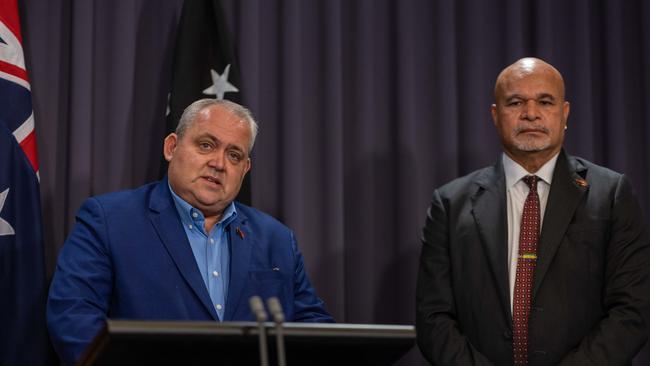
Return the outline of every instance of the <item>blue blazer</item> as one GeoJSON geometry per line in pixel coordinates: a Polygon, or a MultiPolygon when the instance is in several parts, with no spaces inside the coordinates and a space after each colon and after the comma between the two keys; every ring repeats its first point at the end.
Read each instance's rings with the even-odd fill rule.
{"type": "MultiPolygon", "coordinates": [[[[219,320],[201,276],[168,187],[167,178],[133,190],[117,192],[87,199],[77,213],[76,222],[60,253],[47,304],[47,321],[52,341],[59,355],[66,364],[73,364],[108,319],[197,320],[219,320]]],[[[298,249],[292,231],[270,216],[250,207],[236,203],[237,216],[227,228],[230,242],[230,279],[224,321],[251,321],[255,318],[249,310],[248,299],[257,294],[264,299],[273,296],[279,297],[288,321],[301,322],[333,322],[311,285],[305,272],[302,255],[298,249]]]]}

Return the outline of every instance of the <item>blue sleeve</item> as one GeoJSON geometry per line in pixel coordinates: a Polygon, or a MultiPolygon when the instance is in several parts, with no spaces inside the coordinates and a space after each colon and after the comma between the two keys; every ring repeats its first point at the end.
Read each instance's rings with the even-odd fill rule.
{"type": "Polygon", "coordinates": [[[335,321],[325,309],[323,301],[317,297],[313,288],[305,272],[303,257],[297,246],[293,233],[291,233],[292,249],[294,256],[295,269],[294,270],[294,318],[289,320],[296,322],[315,322],[330,323],[335,321]]]}
{"type": "Polygon", "coordinates": [[[75,224],[60,253],[49,293],[47,305],[47,322],[53,345],[65,365],[73,365],[81,355],[98,331],[102,329],[107,317],[113,281],[111,259],[107,248],[108,236],[106,228],[106,220],[100,203],[93,197],[84,202],[77,214],[75,224]]]}

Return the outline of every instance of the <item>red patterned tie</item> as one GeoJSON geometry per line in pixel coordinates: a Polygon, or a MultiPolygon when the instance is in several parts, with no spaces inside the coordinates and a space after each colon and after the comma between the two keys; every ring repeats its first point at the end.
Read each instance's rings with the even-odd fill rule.
{"type": "Polygon", "coordinates": [[[533,276],[537,258],[537,247],[540,229],[540,207],[537,189],[538,176],[526,176],[522,180],[529,186],[530,190],[524,204],[521,222],[519,242],[519,253],[517,265],[513,304],[513,359],[515,365],[528,365],[528,323],[531,306],[531,295],[533,276]]]}

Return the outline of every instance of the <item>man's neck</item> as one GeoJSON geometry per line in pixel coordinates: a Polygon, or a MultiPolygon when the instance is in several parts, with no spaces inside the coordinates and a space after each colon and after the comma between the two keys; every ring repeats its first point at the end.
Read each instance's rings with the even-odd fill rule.
{"type": "Polygon", "coordinates": [[[206,233],[209,233],[214,226],[222,219],[226,211],[232,202],[230,202],[222,207],[216,209],[213,207],[208,207],[200,205],[196,201],[192,205],[190,198],[192,197],[182,197],[172,186],[170,181],[169,186],[170,192],[174,195],[174,199],[182,201],[184,204],[194,208],[198,210],[203,214],[204,220],[204,228],[206,233]]]}
{"type": "Polygon", "coordinates": [[[554,151],[525,152],[514,154],[508,151],[504,151],[510,158],[518,164],[522,166],[525,170],[532,174],[536,173],[539,169],[556,155],[560,151],[558,150],[554,151]]]}
{"type": "Polygon", "coordinates": [[[223,211],[221,214],[214,216],[205,216],[204,227],[206,233],[210,233],[210,232],[216,223],[218,223],[223,216],[223,211]]]}

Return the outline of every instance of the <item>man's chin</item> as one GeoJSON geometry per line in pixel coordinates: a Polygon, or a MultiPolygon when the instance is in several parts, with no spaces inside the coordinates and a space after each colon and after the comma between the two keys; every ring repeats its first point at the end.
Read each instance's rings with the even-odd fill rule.
{"type": "Polygon", "coordinates": [[[196,203],[198,203],[196,208],[198,209],[207,217],[218,215],[221,215],[226,208],[230,203],[230,201],[218,200],[220,201],[201,201],[196,203]]]}
{"type": "Polygon", "coordinates": [[[542,141],[528,141],[524,142],[519,142],[515,144],[515,146],[519,151],[524,152],[538,152],[543,151],[549,148],[550,144],[550,143],[542,141]]]}
{"type": "Polygon", "coordinates": [[[194,196],[198,204],[204,207],[208,207],[218,205],[227,200],[227,196],[223,190],[214,190],[210,190],[201,192],[197,192],[194,196]]]}

